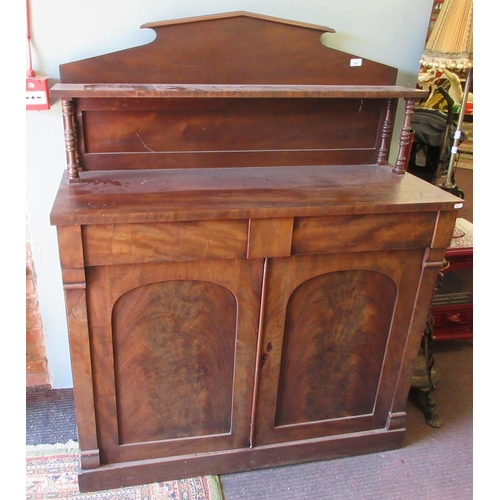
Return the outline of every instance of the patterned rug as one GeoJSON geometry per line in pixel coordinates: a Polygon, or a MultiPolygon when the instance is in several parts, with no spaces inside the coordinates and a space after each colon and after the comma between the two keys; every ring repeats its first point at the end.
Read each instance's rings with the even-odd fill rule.
{"type": "Polygon", "coordinates": [[[450,248],[456,248],[473,247],[473,224],[470,222],[462,218],[457,218],[454,229],[450,246],[450,248]]]}
{"type": "Polygon", "coordinates": [[[224,500],[218,476],[206,476],[180,480],[169,481],[133,487],[128,487],[91,493],[80,493],[78,489],[78,444],[72,440],[65,444],[26,446],[26,500],[69,499],[80,500],[224,500]]]}

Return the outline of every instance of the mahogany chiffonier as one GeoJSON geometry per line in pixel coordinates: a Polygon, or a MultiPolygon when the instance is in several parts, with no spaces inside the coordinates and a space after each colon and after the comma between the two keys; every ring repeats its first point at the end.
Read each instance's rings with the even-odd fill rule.
{"type": "Polygon", "coordinates": [[[403,444],[405,409],[413,369],[437,278],[462,200],[405,172],[414,102],[426,96],[419,90],[395,86],[397,69],[325,47],[319,38],[328,28],[241,12],[144,25],[157,33],[151,44],[60,65],[60,81],[50,92],[62,101],[67,166],[50,216],[57,229],[68,322],[80,453],[79,488],[88,491],[199,475],[228,473],[398,448],[403,444]],[[387,163],[398,99],[406,108],[395,165],[387,163]]]}

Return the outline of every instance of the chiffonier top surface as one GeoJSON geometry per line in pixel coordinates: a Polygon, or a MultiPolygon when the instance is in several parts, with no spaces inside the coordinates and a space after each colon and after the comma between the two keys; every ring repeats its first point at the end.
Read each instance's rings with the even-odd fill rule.
{"type": "Polygon", "coordinates": [[[336,214],[359,214],[445,210],[453,210],[460,199],[411,175],[394,176],[390,166],[366,165],[334,165],[313,166],[247,167],[239,168],[202,169],[142,170],[97,172],[83,173],[79,183],[69,184],[64,177],[51,214],[51,222],[56,225],[112,223],[123,222],[158,222],[178,220],[196,220],[226,218],[252,218],[331,215],[336,214]]]}

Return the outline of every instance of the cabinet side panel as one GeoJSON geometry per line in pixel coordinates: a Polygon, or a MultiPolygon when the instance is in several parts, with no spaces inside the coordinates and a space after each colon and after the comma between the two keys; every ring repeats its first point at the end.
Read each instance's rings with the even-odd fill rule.
{"type": "Polygon", "coordinates": [[[331,419],[372,413],[374,407],[387,339],[396,298],[396,284],[387,276],[379,272],[352,270],[325,274],[309,280],[298,287],[291,296],[287,307],[282,360],[281,364],[276,419],[276,426],[331,419]]]}
{"type": "Polygon", "coordinates": [[[227,433],[231,432],[231,415],[236,323],[236,299],[229,290],[217,284],[199,281],[188,280],[162,282],[145,285],[128,292],[116,302],[113,312],[113,335],[118,416],[119,438],[122,444],[154,440],[227,433]]]}
{"type": "Polygon", "coordinates": [[[73,379],[73,387],[75,399],[78,440],[80,451],[80,464],[82,469],[92,468],[100,465],[100,456],[97,438],[96,418],[94,405],[93,370],[91,359],[91,350],[89,335],[86,284],[84,265],[81,226],[73,226],[60,226],[57,230],[66,309],[73,379]]]}

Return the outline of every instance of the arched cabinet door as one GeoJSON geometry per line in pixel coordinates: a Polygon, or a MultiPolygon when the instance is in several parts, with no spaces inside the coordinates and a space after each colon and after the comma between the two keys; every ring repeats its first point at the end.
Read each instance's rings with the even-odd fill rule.
{"type": "Polygon", "coordinates": [[[268,264],[264,306],[264,315],[258,380],[257,405],[256,445],[261,445],[384,428],[390,411],[410,321],[408,311],[413,305],[422,266],[423,252],[416,250],[411,251],[365,252],[330,255],[303,256],[271,260],[268,264]]]}
{"type": "Polygon", "coordinates": [[[263,264],[261,260],[207,261],[94,267],[87,270],[88,297],[91,304],[90,326],[99,448],[102,463],[113,463],[209,451],[247,447],[249,443],[248,429],[250,425],[260,297],[263,264]]]}

